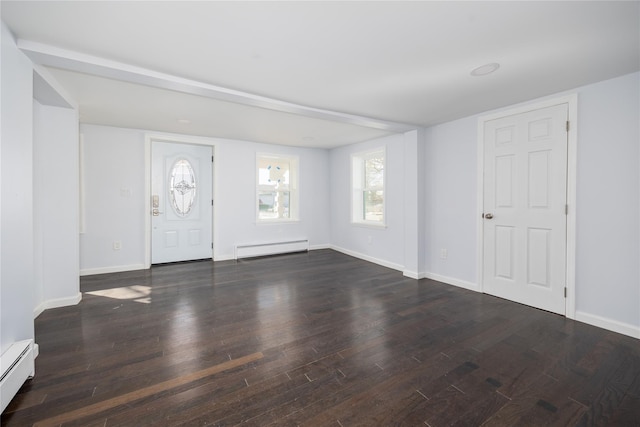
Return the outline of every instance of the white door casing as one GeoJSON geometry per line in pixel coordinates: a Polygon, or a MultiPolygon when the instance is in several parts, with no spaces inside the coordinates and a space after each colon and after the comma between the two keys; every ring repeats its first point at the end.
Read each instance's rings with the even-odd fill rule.
{"type": "Polygon", "coordinates": [[[150,203],[151,227],[151,264],[161,263],[212,258],[212,147],[208,146],[158,141],[151,141],[151,199],[150,203]]]}
{"type": "Polygon", "coordinates": [[[535,307],[565,315],[565,291],[567,272],[567,192],[568,104],[554,106],[485,121],[483,128],[483,171],[483,199],[482,286],[484,292],[535,307]]]}

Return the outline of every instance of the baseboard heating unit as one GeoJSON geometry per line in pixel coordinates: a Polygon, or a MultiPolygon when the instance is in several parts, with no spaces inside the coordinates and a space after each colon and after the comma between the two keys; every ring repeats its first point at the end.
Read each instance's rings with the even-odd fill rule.
{"type": "Polygon", "coordinates": [[[296,240],[294,241],[288,241],[239,245],[235,246],[235,259],[247,258],[297,252],[309,251],[309,244],[308,240],[296,240]]]}
{"type": "Polygon", "coordinates": [[[0,412],[4,411],[6,407],[27,379],[35,374],[34,366],[34,349],[33,340],[26,340],[12,344],[0,357],[0,370],[1,374],[0,381],[0,401],[1,407],[0,412]]]}

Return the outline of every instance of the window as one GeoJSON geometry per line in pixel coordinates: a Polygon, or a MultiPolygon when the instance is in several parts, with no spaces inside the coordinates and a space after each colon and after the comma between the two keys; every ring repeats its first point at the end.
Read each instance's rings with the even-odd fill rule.
{"type": "Polygon", "coordinates": [[[257,222],[271,222],[294,221],[298,220],[298,190],[297,185],[298,161],[297,157],[284,157],[272,155],[257,155],[257,222]]]}
{"type": "Polygon", "coordinates": [[[352,222],[356,223],[383,226],[385,225],[385,205],[384,201],[385,183],[385,148],[379,148],[374,150],[362,153],[352,154],[352,222]]]}
{"type": "Polygon", "coordinates": [[[189,161],[185,159],[180,159],[174,164],[170,175],[169,190],[171,205],[178,216],[185,217],[191,212],[196,196],[196,183],[195,174],[189,161]]]}

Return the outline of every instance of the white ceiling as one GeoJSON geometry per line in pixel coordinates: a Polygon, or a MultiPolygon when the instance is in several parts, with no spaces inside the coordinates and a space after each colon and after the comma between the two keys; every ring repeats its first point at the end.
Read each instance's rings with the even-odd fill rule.
{"type": "Polygon", "coordinates": [[[189,2],[185,1],[95,2],[19,2],[1,1],[2,20],[8,25],[27,54],[44,65],[58,67],[51,72],[79,104],[82,122],[303,146],[332,147],[373,138],[417,126],[428,126],[640,70],[640,1],[496,2],[396,2],[189,2]],[[473,68],[493,61],[501,64],[499,71],[484,77],[469,76],[473,68]],[[191,120],[189,124],[178,123],[178,118],[191,120]]]}

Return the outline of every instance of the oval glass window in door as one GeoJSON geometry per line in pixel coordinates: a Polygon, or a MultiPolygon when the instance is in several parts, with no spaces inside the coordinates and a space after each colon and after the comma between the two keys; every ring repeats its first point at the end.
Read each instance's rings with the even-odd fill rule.
{"type": "Polygon", "coordinates": [[[170,174],[169,193],[172,206],[177,215],[184,217],[190,213],[194,204],[196,195],[196,178],[192,167],[189,161],[185,159],[179,159],[173,166],[170,174]]]}

